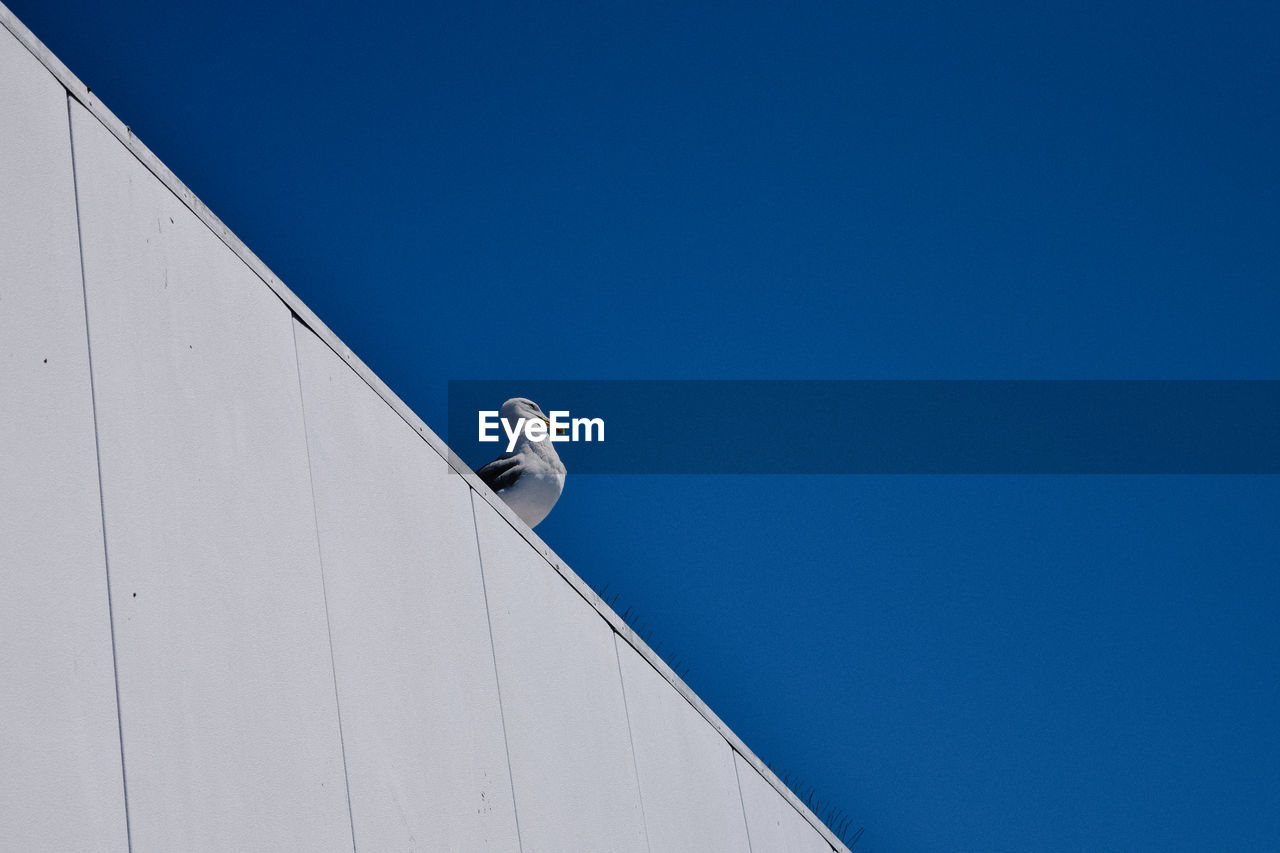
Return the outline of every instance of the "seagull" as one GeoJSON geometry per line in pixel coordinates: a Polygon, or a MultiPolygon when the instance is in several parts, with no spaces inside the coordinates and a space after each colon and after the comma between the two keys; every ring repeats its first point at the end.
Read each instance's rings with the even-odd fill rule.
{"type": "Polygon", "coordinates": [[[502,455],[475,472],[531,529],[544,519],[557,501],[563,489],[566,471],[550,439],[550,422],[537,404],[526,398],[511,398],[502,405],[499,416],[513,427],[520,418],[548,423],[548,437],[541,441],[531,441],[522,428],[513,450],[502,455]]]}

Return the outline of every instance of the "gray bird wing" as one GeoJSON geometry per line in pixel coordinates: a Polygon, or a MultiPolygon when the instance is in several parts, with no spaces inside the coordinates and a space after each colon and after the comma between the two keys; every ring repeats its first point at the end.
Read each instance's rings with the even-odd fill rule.
{"type": "Polygon", "coordinates": [[[518,454],[512,456],[499,458],[478,469],[476,473],[495,493],[515,483],[523,472],[522,460],[518,454]]]}

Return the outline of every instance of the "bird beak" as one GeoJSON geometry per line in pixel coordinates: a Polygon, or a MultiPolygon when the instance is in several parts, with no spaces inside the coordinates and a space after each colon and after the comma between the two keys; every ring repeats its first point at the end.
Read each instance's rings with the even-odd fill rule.
{"type": "MultiPolygon", "coordinates": [[[[547,426],[549,436],[555,436],[551,422],[547,417],[538,418],[547,426]]],[[[560,424],[561,428],[566,431],[561,435],[567,435],[568,428],[567,424],[560,424]]]]}

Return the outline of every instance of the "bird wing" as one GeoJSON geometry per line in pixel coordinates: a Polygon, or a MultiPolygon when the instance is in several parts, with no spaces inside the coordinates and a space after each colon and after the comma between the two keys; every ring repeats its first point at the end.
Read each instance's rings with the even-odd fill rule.
{"type": "Polygon", "coordinates": [[[512,456],[499,458],[478,469],[476,473],[493,491],[497,492],[515,483],[521,475],[523,470],[522,460],[518,454],[512,456]]]}

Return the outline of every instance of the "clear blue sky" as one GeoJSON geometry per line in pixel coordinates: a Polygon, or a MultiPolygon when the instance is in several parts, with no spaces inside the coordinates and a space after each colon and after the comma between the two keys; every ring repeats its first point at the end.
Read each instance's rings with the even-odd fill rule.
{"type": "MultiPolygon", "coordinates": [[[[863,4],[326,4],[8,1],[13,11],[428,423],[443,431],[447,379],[814,378],[1280,378],[1280,12],[1273,3],[863,4]]],[[[1280,477],[902,477],[592,476],[572,475],[560,504],[538,532],[591,584],[609,584],[690,667],[689,682],[763,759],[799,774],[868,829],[859,851],[1275,850],[1280,822],[1280,477]]]]}

